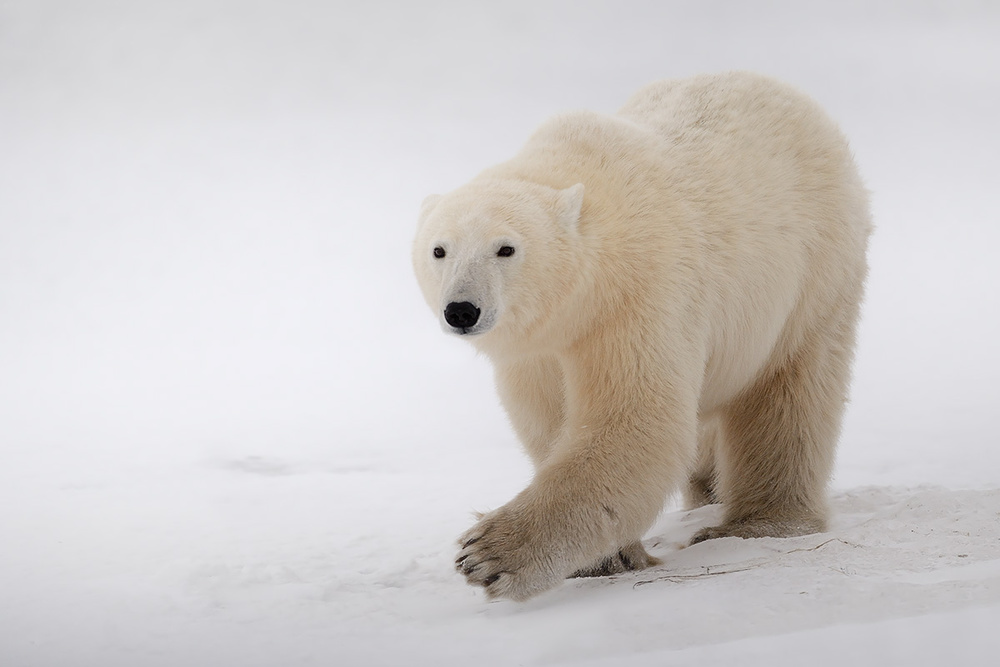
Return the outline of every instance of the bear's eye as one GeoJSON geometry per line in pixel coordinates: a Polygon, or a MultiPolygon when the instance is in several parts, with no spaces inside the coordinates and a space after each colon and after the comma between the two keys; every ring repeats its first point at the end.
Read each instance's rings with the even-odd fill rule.
{"type": "Polygon", "coordinates": [[[515,252],[514,247],[509,246],[501,246],[497,253],[497,257],[508,257],[512,256],[515,252]]]}
{"type": "Polygon", "coordinates": [[[442,247],[438,246],[433,249],[433,256],[439,259],[445,257],[446,253],[442,247]]]}

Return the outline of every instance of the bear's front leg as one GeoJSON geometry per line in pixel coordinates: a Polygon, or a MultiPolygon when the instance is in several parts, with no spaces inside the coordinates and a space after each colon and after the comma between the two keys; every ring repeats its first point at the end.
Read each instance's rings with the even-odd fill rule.
{"type": "MultiPolygon", "coordinates": [[[[640,340],[629,344],[627,334],[607,329],[561,359],[565,382],[565,421],[556,440],[540,462],[532,483],[506,505],[482,517],[461,539],[456,565],[470,584],[485,587],[488,596],[524,600],[556,586],[570,575],[595,571],[610,556],[622,551],[631,567],[653,564],[638,542],[660,512],[666,498],[686,476],[696,450],[697,424],[697,383],[699,363],[684,364],[659,356],[640,340]]],[[[701,359],[696,353],[684,354],[684,337],[677,337],[678,360],[701,359]]]]}
{"type": "MultiPolygon", "coordinates": [[[[531,485],[504,506],[483,516],[475,526],[461,537],[456,566],[470,584],[484,587],[489,597],[522,601],[554,587],[572,574],[588,572],[609,556],[636,545],[629,553],[645,553],[637,542],[662,508],[665,497],[683,468],[667,456],[673,448],[657,443],[616,452],[612,447],[591,441],[552,461],[540,469],[531,485]]],[[[656,561],[647,556],[648,560],[636,558],[633,567],[652,565],[656,561]]]]}

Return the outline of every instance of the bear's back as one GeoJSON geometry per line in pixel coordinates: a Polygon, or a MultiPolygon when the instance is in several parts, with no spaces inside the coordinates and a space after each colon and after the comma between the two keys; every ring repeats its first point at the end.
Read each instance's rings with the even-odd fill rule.
{"type": "Polygon", "coordinates": [[[676,147],[694,144],[702,151],[707,140],[717,145],[750,140],[766,144],[773,150],[775,145],[811,136],[813,141],[846,144],[835,125],[809,97],[789,86],[764,76],[746,72],[731,72],[720,74],[702,75],[687,79],[658,81],[646,86],[633,95],[619,111],[618,116],[650,129],[676,147]]]}
{"type": "Polygon", "coordinates": [[[548,120],[535,132],[515,159],[487,170],[482,176],[520,178],[560,188],[584,181],[593,190],[596,174],[602,174],[595,182],[623,188],[622,195],[643,196],[652,188],[666,188],[685,198],[730,200],[741,191],[753,190],[765,195],[772,186],[786,187],[798,179],[801,190],[821,190],[830,182],[845,183],[855,167],[846,141],[837,127],[814,101],[794,88],[760,75],[742,71],[655,82],[641,89],[614,115],[583,111],[562,114],[548,120]]]}
{"type": "Polygon", "coordinates": [[[811,98],[792,87],[764,76],[746,72],[699,75],[689,79],[654,82],[639,91],[618,111],[617,117],[648,129],[662,140],[663,159],[674,166],[675,183],[682,189],[690,187],[697,191],[708,186],[707,199],[733,200],[741,191],[756,191],[761,198],[789,202],[790,192],[772,193],[793,186],[799,194],[839,189],[848,184],[855,197],[864,196],[847,142],[837,126],[811,98]]]}

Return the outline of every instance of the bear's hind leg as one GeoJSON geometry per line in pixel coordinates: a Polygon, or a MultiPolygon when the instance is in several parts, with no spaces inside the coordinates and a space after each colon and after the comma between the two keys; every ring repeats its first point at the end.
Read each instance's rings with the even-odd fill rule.
{"type": "Polygon", "coordinates": [[[717,492],[725,507],[725,520],[722,525],[703,529],[694,536],[691,544],[718,537],[786,537],[820,532],[825,529],[827,513],[826,488],[831,472],[849,380],[854,333],[854,319],[849,317],[819,333],[813,332],[790,358],[769,372],[728,406],[723,417],[724,440],[717,454],[718,474],[717,492]]]}

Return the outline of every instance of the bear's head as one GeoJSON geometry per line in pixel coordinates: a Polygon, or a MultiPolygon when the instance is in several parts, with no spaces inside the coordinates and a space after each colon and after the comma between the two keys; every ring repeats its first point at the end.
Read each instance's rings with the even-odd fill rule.
{"type": "Polygon", "coordinates": [[[426,299],[446,332],[474,338],[474,342],[487,345],[490,339],[501,339],[511,344],[547,322],[576,284],[580,259],[579,226],[584,190],[582,183],[562,190],[520,180],[484,180],[473,182],[446,195],[431,195],[423,204],[413,250],[413,260],[417,279],[426,299]]]}

